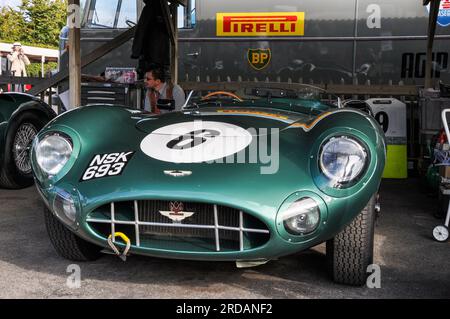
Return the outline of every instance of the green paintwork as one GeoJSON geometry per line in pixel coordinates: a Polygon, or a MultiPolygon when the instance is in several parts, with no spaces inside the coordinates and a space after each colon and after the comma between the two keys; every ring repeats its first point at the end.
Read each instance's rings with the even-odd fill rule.
{"type": "Polygon", "coordinates": [[[299,102],[294,100],[289,103],[236,103],[231,107],[208,107],[156,116],[112,106],[88,106],[68,112],[49,123],[40,133],[35,142],[50,132],[62,132],[70,136],[73,142],[74,150],[72,157],[61,173],[51,178],[39,171],[33,151],[32,164],[38,187],[44,200],[51,210],[57,189],[64,189],[77,197],[79,210],[76,224],[71,224],[66,220],[62,221],[81,237],[107,248],[106,239],[98,236],[85,222],[85,217],[97,207],[115,201],[149,199],[208,202],[237,208],[253,215],[265,223],[271,234],[270,240],[264,246],[241,252],[193,252],[166,250],[155,247],[149,248],[132,246],[131,253],[172,258],[208,260],[242,260],[271,259],[306,249],[333,237],[360,212],[373,194],[377,192],[384,166],[385,156],[385,145],[384,136],[378,124],[366,114],[355,110],[331,108],[316,101],[299,102]],[[245,129],[254,128],[278,128],[270,135],[279,137],[279,169],[276,174],[266,175],[260,174],[261,164],[211,164],[201,163],[177,164],[156,160],[144,154],[140,149],[140,143],[150,132],[167,125],[195,120],[215,121],[235,124],[245,129]],[[370,162],[363,177],[349,189],[333,189],[318,168],[318,155],[321,144],[335,134],[350,135],[359,138],[367,147],[370,154],[370,162]],[[304,196],[312,197],[318,202],[321,210],[321,224],[312,234],[304,236],[294,236],[287,233],[277,218],[278,213],[294,201],[304,196]],[[82,182],[78,182],[95,154],[136,151],[121,176],[103,178],[82,182]],[[164,175],[163,170],[192,170],[192,175],[180,178],[164,175]],[[310,130],[303,127],[314,122],[321,117],[310,130]]]}

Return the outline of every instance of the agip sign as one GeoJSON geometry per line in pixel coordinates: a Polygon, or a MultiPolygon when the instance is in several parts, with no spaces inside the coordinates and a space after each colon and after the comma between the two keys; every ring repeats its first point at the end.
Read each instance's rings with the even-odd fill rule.
{"type": "Polygon", "coordinates": [[[269,13],[216,13],[217,25],[217,36],[270,36],[274,37],[279,36],[304,36],[304,22],[305,16],[304,12],[271,12],[269,13]]]}

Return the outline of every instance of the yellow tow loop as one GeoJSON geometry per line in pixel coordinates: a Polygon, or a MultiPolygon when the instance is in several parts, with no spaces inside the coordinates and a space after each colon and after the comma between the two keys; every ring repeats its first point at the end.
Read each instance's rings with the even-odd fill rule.
{"type": "Polygon", "coordinates": [[[115,253],[118,256],[124,261],[126,261],[126,257],[128,252],[129,251],[131,246],[131,242],[130,240],[124,233],[120,232],[115,232],[114,235],[114,237],[119,237],[126,243],[126,247],[122,254],[120,252],[113,242],[113,234],[109,235],[108,239],[108,243],[111,248],[115,253]]]}

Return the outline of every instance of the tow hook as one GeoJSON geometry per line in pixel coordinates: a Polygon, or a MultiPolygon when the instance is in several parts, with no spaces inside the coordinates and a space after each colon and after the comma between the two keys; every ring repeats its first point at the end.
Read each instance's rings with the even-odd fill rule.
{"type": "Polygon", "coordinates": [[[117,232],[108,236],[108,243],[111,248],[118,257],[122,259],[122,261],[126,261],[128,251],[129,251],[131,246],[131,242],[129,238],[123,233],[119,232],[117,232]],[[121,238],[126,244],[126,247],[122,254],[114,244],[115,238],[116,236],[121,238]]]}

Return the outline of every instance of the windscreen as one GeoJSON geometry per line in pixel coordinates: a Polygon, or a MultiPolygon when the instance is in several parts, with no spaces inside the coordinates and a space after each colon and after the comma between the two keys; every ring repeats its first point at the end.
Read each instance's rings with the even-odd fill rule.
{"type": "Polygon", "coordinates": [[[86,27],[94,29],[113,29],[128,28],[137,23],[137,3],[133,0],[91,0],[89,7],[89,14],[88,14],[86,27]]]}
{"type": "Polygon", "coordinates": [[[217,107],[234,107],[258,107],[277,108],[301,112],[307,110],[308,112],[312,109],[322,110],[330,108],[336,108],[340,107],[340,99],[336,96],[327,92],[320,88],[307,85],[295,85],[295,88],[260,87],[256,84],[248,86],[244,85],[238,89],[229,91],[225,90],[215,91],[190,91],[184,108],[217,107]]]}

